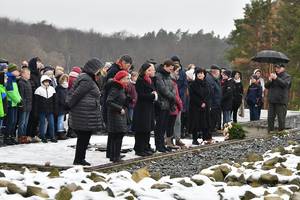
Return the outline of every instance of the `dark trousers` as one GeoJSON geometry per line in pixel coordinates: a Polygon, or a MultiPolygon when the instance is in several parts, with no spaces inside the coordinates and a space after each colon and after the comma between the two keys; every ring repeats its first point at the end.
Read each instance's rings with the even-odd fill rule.
{"type": "Polygon", "coordinates": [[[125,133],[120,132],[118,133],[110,133],[111,137],[110,139],[111,139],[109,155],[110,161],[116,161],[120,160],[120,156],[122,143],[123,135],[124,137],[125,133]]]}
{"type": "Polygon", "coordinates": [[[15,129],[17,122],[17,118],[18,108],[16,107],[8,107],[7,118],[6,122],[7,122],[6,126],[5,133],[4,137],[6,138],[11,137],[15,137],[15,129]]]}
{"type": "Polygon", "coordinates": [[[259,120],[260,107],[256,105],[251,105],[249,106],[250,114],[250,121],[255,121],[259,120]]]}
{"type": "Polygon", "coordinates": [[[234,104],[233,107],[232,111],[233,115],[233,122],[236,123],[237,123],[237,116],[238,110],[240,106],[239,104],[234,104]]]}
{"type": "Polygon", "coordinates": [[[168,121],[167,124],[166,133],[167,137],[173,137],[174,135],[174,128],[177,116],[178,115],[169,115],[168,121]]]}
{"type": "Polygon", "coordinates": [[[212,136],[209,130],[209,128],[203,128],[202,131],[202,139],[205,141],[213,139],[212,138],[212,136]]]}
{"type": "Polygon", "coordinates": [[[164,136],[166,131],[169,115],[170,110],[161,110],[159,109],[157,113],[155,129],[154,131],[155,135],[155,145],[157,149],[165,148],[164,140],[164,136]]]}
{"type": "Polygon", "coordinates": [[[113,133],[108,132],[107,141],[106,154],[106,158],[110,158],[111,152],[110,154],[111,146],[111,134],[113,133]]]}
{"type": "Polygon", "coordinates": [[[150,146],[149,147],[150,136],[150,132],[136,132],[135,135],[135,143],[134,148],[135,152],[139,152],[139,153],[143,152],[148,151],[150,146]]]}
{"type": "Polygon", "coordinates": [[[181,119],[181,133],[184,138],[186,134],[187,134],[188,128],[188,113],[187,111],[185,112],[181,112],[180,121],[181,119]]]}
{"type": "Polygon", "coordinates": [[[30,112],[27,128],[27,136],[33,137],[38,135],[38,131],[37,130],[39,123],[39,116],[33,113],[36,111],[31,111],[31,114],[30,112]]]}
{"type": "Polygon", "coordinates": [[[221,108],[215,107],[213,108],[211,108],[210,113],[210,127],[211,131],[213,131],[220,130],[221,128],[221,108]]]}
{"type": "Polygon", "coordinates": [[[278,120],[279,131],[281,131],[285,129],[285,120],[287,112],[287,106],[284,104],[277,104],[269,103],[268,114],[268,131],[274,131],[274,124],[276,116],[277,116],[278,120]]]}
{"type": "Polygon", "coordinates": [[[77,139],[76,150],[75,155],[74,162],[79,162],[85,160],[86,151],[91,137],[92,133],[91,131],[87,131],[75,130],[74,131],[77,135],[77,139]]]}

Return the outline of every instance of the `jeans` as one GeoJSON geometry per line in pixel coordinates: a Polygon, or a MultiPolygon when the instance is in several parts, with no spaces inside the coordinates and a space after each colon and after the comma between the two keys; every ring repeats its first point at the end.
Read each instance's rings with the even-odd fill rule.
{"type": "Polygon", "coordinates": [[[22,136],[26,136],[28,121],[30,113],[31,112],[21,112],[23,111],[19,112],[18,130],[18,137],[22,136]]]}
{"type": "Polygon", "coordinates": [[[59,113],[57,119],[57,132],[64,132],[65,131],[64,126],[64,117],[65,115],[61,113],[59,113]]]}
{"type": "Polygon", "coordinates": [[[130,120],[130,124],[128,126],[128,130],[131,131],[133,117],[133,113],[134,109],[132,108],[128,108],[128,115],[130,120]]]}
{"type": "Polygon", "coordinates": [[[226,110],[226,112],[224,109],[223,114],[223,126],[226,122],[227,123],[231,121],[231,111],[230,110],[226,110]]]}
{"type": "Polygon", "coordinates": [[[7,117],[6,121],[7,123],[5,132],[5,136],[6,138],[11,137],[15,137],[15,129],[17,122],[17,114],[18,108],[16,107],[8,107],[7,117]]]}
{"type": "Polygon", "coordinates": [[[39,126],[40,136],[41,138],[45,138],[45,136],[47,129],[46,120],[47,118],[48,124],[48,129],[50,138],[54,138],[54,117],[53,113],[49,113],[41,112],[39,115],[39,126]]]}

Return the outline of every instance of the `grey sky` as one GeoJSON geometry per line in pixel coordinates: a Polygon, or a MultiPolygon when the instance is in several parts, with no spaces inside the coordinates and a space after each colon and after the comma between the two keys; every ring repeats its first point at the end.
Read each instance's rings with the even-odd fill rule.
{"type": "Polygon", "coordinates": [[[194,33],[201,29],[205,32],[213,31],[221,36],[227,36],[234,27],[234,19],[243,17],[243,9],[250,0],[0,0],[0,16],[16,19],[27,22],[38,22],[44,20],[59,27],[64,28],[68,27],[84,30],[94,29],[96,31],[104,33],[110,33],[125,30],[135,34],[142,34],[154,30],[156,31],[163,28],[169,31],[174,31],[180,28],[194,33]]]}

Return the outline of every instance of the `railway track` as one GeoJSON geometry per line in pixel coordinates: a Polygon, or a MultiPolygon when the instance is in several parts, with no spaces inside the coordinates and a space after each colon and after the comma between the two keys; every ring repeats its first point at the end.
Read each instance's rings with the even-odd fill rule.
{"type": "MultiPolygon", "coordinates": [[[[186,154],[194,154],[210,150],[211,149],[215,149],[219,147],[230,145],[239,144],[239,143],[252,141],[256,139],[267,139],[272,137],[274,135],[266,134],[261,135],[263,136],[248,137],[242,140],[230,140],[213,144],[187,148],[188,149],[183,149],[166,153],[156,153],[151,156],[134,158],[122,161],[118,163],[110,163],[89,167],[85,167],[85,171],[92,171],[107,172],[119,170],[123,168],[132,166],[138,163],[145,163],[154,162],[163,159],[169,158],[176,157],[186,154]]],[[[49,171],[55,168],[59,170],[66,170],[72,166],[57,166],[53,165],[47,166],[48,165],[25,164],[3,163],[0,163],[0,169],[12,169],[19,170],[25,167],[32,170],[49,171]]],[[[299,127],[298,128],[288,130],[289,133],[292,134],[300,131],[299,127]]]]}

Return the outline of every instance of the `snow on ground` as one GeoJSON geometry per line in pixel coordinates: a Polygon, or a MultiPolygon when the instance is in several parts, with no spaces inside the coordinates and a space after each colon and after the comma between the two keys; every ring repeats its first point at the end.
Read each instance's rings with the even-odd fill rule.
{"type": "MultiPolygon", "coordinates": [[[[59,172],[54,177],[49,177],[49,172],[31,171],[25,168],[22,172],[11,170],[0,170],[0,199],[10,200],[11,199],[15,200],[24,199],[35,200],[44,199],[41,196],[51,199],[56,199],[59,192],[61,192],[63,187],[68,188],[69,194],[72,195],[72,200],[122,199],[127,199],[152,200],[156,199],[171,200],[180,199],[191,200],[195,199],[210,200],[216,200],[225,199],[238,200],[248,193],[253,198],[263,200],[266,196],[285,200],[290,199],[294,192],[299,190],[300,178],[298,171],[300,159],[300,145],[293,145],[280,153],[269,151],[264,154],[261,161],[251,162],[216,165],[204,170],[198,174],[191,177],[170,178],[170,176],[164,176],[157,180],[152,179],[148,174],[141,175],[139,180],[127,171],[123,171],[107,174],[96,172],[85,172],[83,168],[78,166],[59,172]],[[263,169],[261,165],[276,157],[283,159],[282,162],[272,165],[270,169],[263,169]],[[217,170],[223,169],[222,174],[227,171],[222,180],[214,181],[215,177],[205,174],[217,170]],[[33,196],[28,192],[28,188],[33,186],[42,190],[33,196]],[[239,178],[242,185],[238,186],[232,185],[234,177],[239,178]],[[261,177],[267,174],[278,177],[276,180],[263,178],[261,177]],[[290,174],[283,175],[277,168],[285,168],[290,174]],[[257,181],[259,185],[251,185],[257,181]],[[246,167],[250,163],[253,167],[246,167]]],[[[250,199],[249,195],[246,199],[250,199]]]]}
{"type": "MultiPolygon", "coordinates": [[[[39,143],[23,144],[11,146],[1,147],[0,150],[0,157],[2,163],[12,163],[35,164],[43,165],[49,161],[51,165],[60,166],[72,166],[73,161],[75,153],[75,149],[70,146],[76,145],[76,137],[75,139],[59,140],[58,143],[39,143]]],[[[106,152],[96,151],[95,152],[95,148],[89,148],[86,154],[86,160],[92,164],[92,166],[108,163],[109,161],[106,157],[106,152]]],[[[107,140],[107,136],[101,136],[95,135],[91,137],[90,144],[105,147],[107,140]]],[[[134,145],[134,137],[125,136],[123,140],[122,149],[132,149],[134,145]]],[[[138,157],[133,150],[125,154],[126,156],[124,160],[138,157]]],[[[191,145],[192,141],[188,139],[182,139],[187,145],[191,145]]],[[[223,137],[214,137],[215,140],[219,141],[223,141],[223,137]]],[[[154,149],[154,138],[152,136],[150,142],[154,149]]]]}

